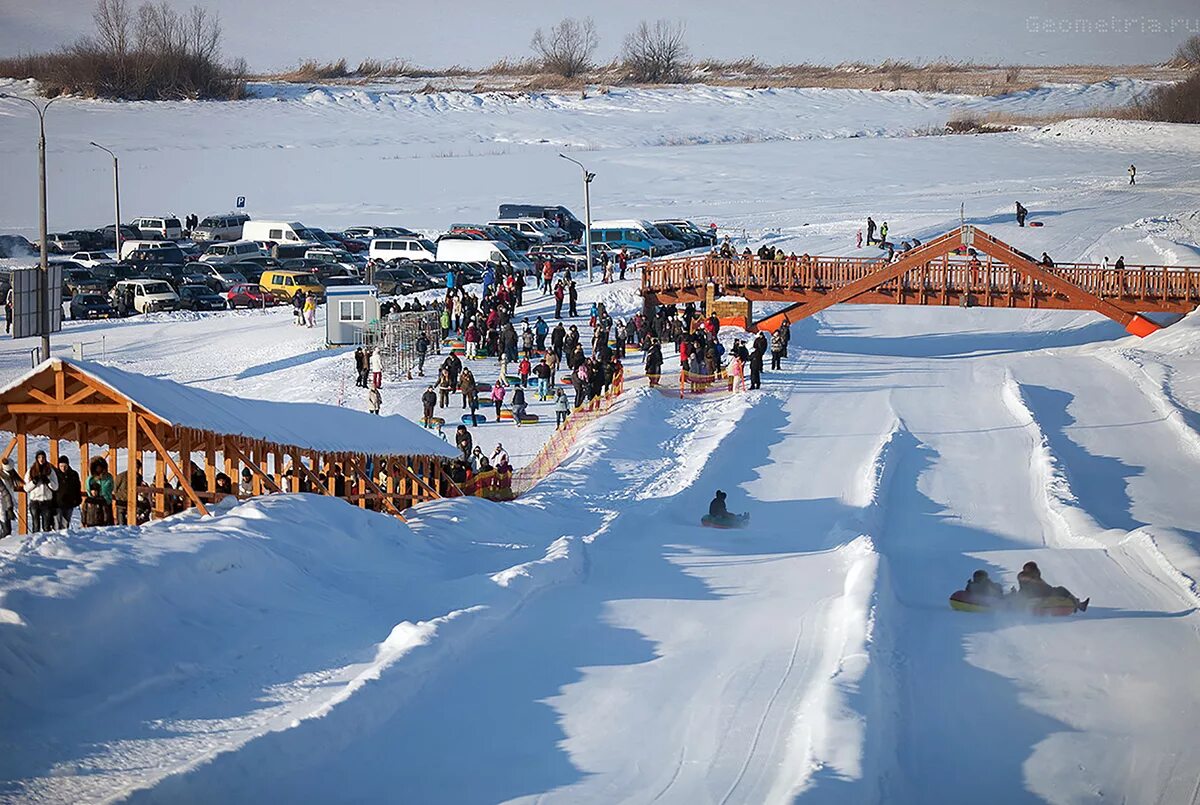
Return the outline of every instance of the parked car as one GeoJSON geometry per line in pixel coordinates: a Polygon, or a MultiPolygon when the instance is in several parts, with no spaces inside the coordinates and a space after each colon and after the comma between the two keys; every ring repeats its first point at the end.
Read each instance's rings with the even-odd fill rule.
{"type": "Polygon", "coordinates": [[[178,240],[182,238],[183,232],[182,224],[178,218],[168,215],[135,218],[130,225],[136,229],[140,238],[158,240],[178,240]]]}
{"type": "Polygon", "coordinates": [[[275,305],[278,301],[274,295],[252,282],[234,284],[225,294],[226,303],[229,309],[265,307],[275,305]]]}
{"type": "Polygon", "coordinates": [[[369,255],[370,259],[388,260],[401,259],[412,261],[432,261],[436,259],[437,246],[426,238],[418,236],[374,239],[370,242],[369,255]]]}
{"type": "Polygon", "coordinates": [[[165,248],[137,249],[133,250],[123,258],[123,262],[136,266],[157,265],[163,264],[182,265],[187,262],[186,257],[180,249],[172,244],[165,248]]]}
{"type": "Polygon", "coordinates": [[[570,240],[578,240],[583,237],[585,230],[585,225],[566,207],[559,205],[537,205],[508,203],[499,205],[498,211],[499,217],[503,219],[522,218],[538,218],[548,221],[558,228],[566,232],[570,240]]]}
{"type": "Polygon", "coordinates": [[[32,257],[38,254],[38,247],[23,236],[17,235],[0,235],[0,258],[21,258],[32,257]]]}
{"type": "Polygon", "coordinates": [[[505,219],[489,222],[488,225],[504,228],[522,237],[534,245],[539,245],[552,242],[554,238],[546,228],[544,222],[531,219],[505,219]]]}
{"type": "MultiPolygon", "coordinates": [[[[568,269],[574,271],[587,269],[586,249],[572,244],[548,244],[531,248],[528,255],[537,267],[548,257],[550,258],[555,270],[568,269]]],[[[597,256],[593,254],[593,261],[597,256]]]]}
{"type": "Polygon", "coordinates": [[[179,288],[177,308],[182,310],[203,311],[223,310],[227,308],[226,300],[206,285],[200,284],[185,284],[179,288]]]}
{"type": "Polygon", "coordinates": [[[80,245],[78,241],[69,235],[64,233],[47,233],[46,239],[47,245],[47,253],[70,254],[81,249],[80,245]]]}
{"type": "Polygon", "coordinates": [[[235,264],[203,264],[196,264],[202,267],[198,273],[201,277],[201,282],[207,285],[215,291],[220,292],[226,291],[235,285],[247,283],[249,279],[246,275],[236,269],[235,264]]]}
{"type": "Polygon", "coordinates": [[[686,233],[691,233],[700,237],[701,241],[700,245],[713,247],[717,242],[717,236],[715,227],[702,227],[687,219],[667,219],[660,221],[652,221],[657,226],[661,223],[669,224],[686,233]]]}
{"type": "Polygon", "coordinates": [[[80,293],[101,293],[107,290],[107,283],[93,275],[87,268],[80,267],[64,267],[62,279],[62,293],[63,299],[69,299],[80,293]]]}
{"type": "Polygon", "coordinates": [[[159,279],[133,279],[119,281],[111,292],[110,297],[120,312],[124,305],[125,311],[134,311],[144,313],[171,310],[175,309],[179,299],[178,295],[167,281],[159,279]]]}
{"type": "Polygon", "coordinates": [[[201,220],[191,233],[192,240],[196,242],[235,241],[241,239],[244,223],[250,220],[249,216],[243,213],[228,213],[230,214],[208,216],[201,220]]]}
{"type": "Polygon", "coordinates": [[[96,251],[106,249],[106,243],[104,234],[98,230],[72,230],[67,234],[75,239],[80,245],[81,249],[89,251],[96,251]]]}
{"type": "MultiPolygon", "coordinates": [[[[114,233],[116,231],[114,225],[108,225],[98,231],[102,238],[101,248],[110,249],[117,249],[114,233]]],[[[127,241],[140,239],[140,233],[134,228],[127,225],[121,225],[120,230],[122,245],[127,241]]]]}
{"type": "Polygon", "coordinates": [[[271,269],[263,273],[259,281],[260,286],[282,300],[291,300],[297,291],[303,291],[308,295],[315,295],[319,300],[324,298],[324,288],[315,275],[310,272],[279,269],[271,269]]]}
{"type": "Polygon", "coordinates": [[[256,243],[252,241],[235,241],[215,243],[207,247],[199,257],[199,262],[210,263],[231,263],[254,257],[267,256],[264,250],[256,243]]]}
{"type": "Polygon", "coordinates": [[[654,256],[674,253],[679,250],[679,245],[666,238],[649,221],[634,219],[619,219],[615,220],[593,222],[591,234],[592,244],[601,243],[617,248],[624,247],[634,247],[654,256]]]}
{"type": "Polygon", "coordinates": [[[117,259],[124,261],[129,259],[130,255],[137,251],[164,250],[169,250],[177,262],[184,262],[185,257],[181,249],[174,242],[138,239],[122,240],[121,249],[117,259]]]}
{"type": "Polygon", "coordinates": [[[102,292],[81,292],[71,297],[68,309],[68,315],[70,319],[93,319],[114,317],[118,314],[108,299],[102,292]]]}
{"type": "Polygon", "coordinates": [[[243,224],[241,239],[245,240],[263,242],[271,242],[276,244],[316,242],[315,236],[301,222],[294,222],[250,220],[243,224]]]}
{"type": "Polygon", "coordinates": [[[407,229],[398,227],[368,226],[358,226],[343,230],[343,236],[368,242],[373,239],[382,238],[408,237],[417,236],[417,233],[407,229]]]}
{"type": "Polygon", "coordinates": [[[684,250],[703,247],[708,242],[697,234],[682,230],[670,223],[661,222],[654,224],[655,228],[668,239],[677,244],[680,250],[684,250]]]}
{"type": "Polygon", "coordinates": [[[335,241],[345,250],[353,254],[358,254],[367,251],[369,247],[369,241],[347,236],[343,233],[333,233],[329,236],[335,241]]]}
{"type": "Polygon", "coordinates": [[[406,268],[385,268],[374,271],[374,284],[381,295],[395,295],[412,293],[424,287],[423,277],[419,282],[415,274],[406,268]],[[423,287],[418,289],[418,283],[423,287]]]}
{"type": "Polygon", "coordinates": [[[631,261],[645,256],[645,252],[637,247],[603,243],[593,242],[592,247],[595,259],[601,259],[603,253],[607,253],[609,257],[610,262],[616,259],[623,247],[626,254],[627,260],[631,261]]]}
{"type": "Polygon", "coordinates": [[[70,259],[82,265],[90,268],[102,263],[110,263],[114,262],[113,258],[105,251],[80,251],[72,254],[70,259]]]}

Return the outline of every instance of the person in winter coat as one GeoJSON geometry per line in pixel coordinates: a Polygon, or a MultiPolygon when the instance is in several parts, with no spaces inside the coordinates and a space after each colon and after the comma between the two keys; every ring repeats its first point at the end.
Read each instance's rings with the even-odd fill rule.
{"type": "Polygon", "coordinates": [[[1028,211],[1018,200],[1016,203],[1016,219],[1019,226],[1024,228],[1028,211]]]}
{"type": "Polygon", "coordinates": [[[562,308],[565,296],[564,283],[560,281],[556,284],[554,289],[555,307],[555,318],[561,320],[562,316],[562,308]]]}
{"type": "Polygon", "coordinates": [[[563,354],[566,335],[566,330],[559,321],[551,333],[551,350],[560,361],[563,354]]]}
{"type": "Polygon", "coordinates": [[[1128,169],[1129,179],[1129,185],[1136,185],[1136,178],[1137,170],[1135,165],[1131,164],[1128,169]]]}
{"type": "Polygon", "coordinates": [[[568,313],[569,317],[578,317],[577,309],[578,297],[578,293],[575,282],[572,280],[567,283],[567,293],[569,304],[569,309],[568,313]]]}
{"type": "Polygon", "coordinates": [[[113,526],[113,518],[111,505],[102,495],[100,485],[94,482],[89,482],[87,498],[82,502],[81,511],[81,523],[85,527],[113,526]]]}
{"type": "Polygon", "coordinates": [[[523,357],[518,364],[518,375],[520,379],[520,384],[522,388],[528,387],[528,382],[531,371],[531,365],[528,357],[523,357]]]}
{"type": "Polygon", "coordinates": [[[16,474],[12,467],[11,460],[6,458],[3,462],[3,466],[0,470],[0,539],[9,536],[12,532],[12,525],[15,515],[17,496],[16,488],[11,479],[16,474]]]}
{"type": "Polygon", "coordinates": [[[303,290],[298,290],[292,297],[293,315],[297,326],[304,326],[304,309],[306,301],[306,296],[303,290]]]}
{"type": "Polygon", "coordinates": [[[357,376],[356,381],[356,385],[361,388],[366,388],[367,384],[367,377],[369,369],[365,352],[362,347],[357,347],[354,352],[354,356],[357,376]]]}
{"type": "Polygon", "coordinates": [[[511,404],[514,416],[514,421],[519,424],[526,415],[527,411],[527,405],[524,391],[522,387],[514,388],[511,404]]]}
{"type": "Polygon", "coordinates": [[[368,391],[367,397],[368,403],[368,412],[375,415],[379,415],[382,404],[382,399],[380,389],[376,386],[371,386],[368,391]]]}
{"type": "Polygon", "coordinates": [[[783,328],[779,327],[771,337],[771,370],[777,370],[781,369],[781,362],[785,348],[783,341],[783,328]]]}
{"type": "Polygon", "coordinates": [[[1002,598],[1004,594],[1003,587],[996,582],[990,579],[987,570],[975,570],[971,580],[966,583],[965,591],[973,596],[983,598],[1002,598]]]}
{"type": "Polygon", "coordinates": [[[491,464],[498,469],[502,467],[510,466],[510,462],[509,455],[501,443],[498,443],[491,457],[491,464]]]}
{"type": "Polygon", "coordinates": [[[880,228],[880,244],[886,244],[888,235],[889,227],[888,223],[884,221],[880,228]]]}
{"type": "Polygon", "coordinates": [[[876,241],[875,236],[876,228],[876,224],[872,218],[868,216],[866,225],[867,227],[867,232],[866,241],[867,245],[873,245],[876,241]]]}
{"type": "Polygon", "coordinates": [[[238,493],[240,497],[249,497],[254,495],[253,475],[249,468],[243,468],[241,472],[240,480],[238,488],[238,493]]]}
{"type": "Polygon", "coordinates": [[[661,377],[663,362],[663,357],[661,348],[661,344],[658,338],[653,338],[645,354],[645,371],[651,386],[657,386],[661,377]]]}
{"type": "Polygon", "coordinates": [[[473,445],[473,439],[467,427],[461,424],[456,428],[455,441],[455,445],[463,454],[464,460],[469,462],[471,458],[473,445]]]}
{"type": "Polygon", "coordinates": [[[478,394],[477,383],[472,372],[468,369],[463,371],[459,382],[458,389],[461,395],[462,409],[467,410],[470,406],[471,398],[478,394]]]}
{"type": "Polygon", "coordinates": [[[549,326],[540,315],[538,316],[534,325],[535,341],[535,348],[537,352],[544,353],[546,350],[546,338],[550,330],[549,326]]]}
{"type": "Polygon", "coordinates": [[[1065,587],[1053,587],[1042,579],[1040,569],[1035,562],[1026,562],[1018,576],[1019,595],[1030,598],[1059,597],[1066,598],[1074,602],[1076,611],[1086,611],[1091,598],[1081,601],[1065,587]]]}
{"type": "Polygon", "coordinates": [[[382,369],[383,371],[382,357],[378,348],[370,351],[369,359],[368,359],[371,376],[371,386],[377,389],[381,387],[382,383],[382,369]]]}
{"type": "Polygon", "coordinates": [[[745,375],[745,367],[743,359],[739,356],[735,355],[732,362],[732,373],[734,380],[733,390],[737,391],[746,392],[745,375]]]}
{"type": "Polygon", "coordinates": [[[553,376],[552,371],[544,355],[541,360],[532,370],[533,375],[537,378],[537,392],[539,400],[544,401],[548,395],[551,381],[553,376]]]}
{"type": "Polygon", "coordinates": [[[750,357],[750,390],[761,389],[761,374],[763,370],[763,359],[766,348],[766,340],[762,333],[759,333],[754,342],[754,347],[750,357]]]}
{"type": "Polygon", "coordinates": [[[423,330],[416,339],[415,347],[418,360],[418,376],[424,376],[424,365],[431,345],[430,340],[423,330]]]}
{"type": "Polygon", "coordinates": [[[499,420],[506,391],[501,379],[497,379],[491,390],[490,397],[494,405],[496,419],[499,420]]]}
{"type": "Polygon", "coordinates": [[[93,483],[99,485],[103,497],[111,504],[114,495],[115,481],[109,470],[105,459],[99,456],[92,459],[89,465],[89,476],[88,480],[89,486],[93,483]]]}
{"type": "Polygon", "coordinates": [[[468,360],[475,360],[478,356],[478,349],[480,338],[479,328],[474,321],[468,324],[464,335],[464,339],[466,350],[466,356],[468,360]]]}
{"type": "Polygon", "coordinates": [[[535,343],[535,337],[531,328],[526,324],[521,334],[521,344],[522,352],[525,357],[532,357],[535,343]]]}
{"type": "Polygon", "coordinates": [[[428,424],[432,420],[434,413],[434,408],[437,402],[437,394],[434,389],[431,384],[422,395],[423,413],[424,424],[428,424]]]}
{"type": "Polygon", "coordinates": [[[70,527],[74,510],[80,506],[83,499],[80,475],[71,466],[68,456],[60,456],[58,462],[58,474],[59,486],[56,497],[56,528],[61,529],[66,529],[70,527]]]}
{"type": "Polygon", "coordinates": [[[564,390],[561,387],[556,390],[556,395],[554,403],[554,409],[556,416],[556,430],[563,426],[566,422],[570,412],[570,403],[564,390]]]}
{"type": "Polygon", "coordinates": [[[45,451],[39,450],[35,455],[35,460],[28,470],[25,481],[25,487],[27,494],[29,528],[31,532],[48,531],[54,529],[55,495],[59,485],[58,473],[47,460],[45,451]]]}

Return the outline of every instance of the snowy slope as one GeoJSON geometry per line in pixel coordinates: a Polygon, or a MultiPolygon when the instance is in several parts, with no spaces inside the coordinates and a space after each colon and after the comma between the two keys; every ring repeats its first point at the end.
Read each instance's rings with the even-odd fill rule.
{"type": "MultiPolygon", "coordinates": [[[[148,527],[0,542],[0,797],[18,801],[287,802],[929,802],[1194,803],[1200,762],[1192,737],[1200,712],[1199,576],[1200,321],[1195,314],[1142,341],[1097,314],[1022,310],[844,306],[794,325],[791,356],[760,393],[712,401],[680,401],[637,387],[586,435],[565,465],[515,505],[455,499],[418,507],[406,525],[331,501],[276,496],[199,520],[188,515],[148,527]],[[1085,615],[1045,620],[953,613],[945,598],[981,566],[1009,585],[1027,560],[1093,604],[1085,615]],[[746,532],[702,530],[696,521],[717,487],[754,516],[746,532]]],[[[54,153],[97,190],[60,196],[63,215],[105,219],[105,168],[78,146],[100,129],[128,147],[133,205],[178,205],[160,179],[165,164],[189,181],[189,202],[225,207],[236,185],[253,176],[265,210],[330,226],[372,220],[431,227],[490,214],[500,199],[571,199],[577,175],[559,173],[556,143],[591,137],[597,209],[621,215],[684,214],[718,222],[739,244],[849,255],[866,214],[924,238],[966,218],[1030,253],[1195,265],[1200,166],[1188,157],[1194,132],[1110,122],[983,137],[801,136],[803,132],[896,133],[946,111],[919,97],[685,91],[597,98],[595,116],[577,99],[397,99],[321,89],[240,106],[63,104],[75,127],[54,153]],[[663,144],[669,131],[753,136],[704,147],[663,144]],[[425,159],[434,148],[458,149],[477,133],[488,141],[473,157],[425,159]],[[1045,227],[1018,230],[1009,213],[1019,197],[1045,227]],[[498,131],[547,144],[496,145],[498,131]],[[1139,187],[1124,186],[1128,162],[1139,164],[1139,187]]],[[[345,350],[327,351],[283,311],[137,317],[123,322],[69,324],[55,345],[65,355],[77,341],[105,363],[231,394],[359,407],[345,350]]],[[[527,458],[547,433],[504,425],[477,430],[527,458]]],[[[625,316],[637,309],[636,281],[582,290],[625,316]]],[[[384,413],[415,416],[420,382],[386,385],[384,413]]],[[[26,371],[32,342],[0,342],[0,382],[26,371]]],[[[28,169],[3,117],[3,165],[28,169]]],[[[25,227],[28,208],[9,197],[0,220],[25,227]]],[[[549,307],[534,295],[530,316],[549,307]]]]}

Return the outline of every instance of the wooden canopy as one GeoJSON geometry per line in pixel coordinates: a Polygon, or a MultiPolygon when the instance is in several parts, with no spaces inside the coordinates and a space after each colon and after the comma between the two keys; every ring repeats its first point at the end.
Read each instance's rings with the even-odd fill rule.
{"type": "MultiPolygon", "coordinates": [[[[424,431],[414,436],[403,429],[395,439],[383,436],[395,428],[420,428],[399,417],[381,418],[336,407],[262,401],[248,401],[86,363],[52,359],[0,391],[0,429],[14,434],[0,458],[17,453],[16,462],[22,475],[29,467],[29,437],[49,439],[49,461],[56,465],[64,442],[77,446],[85,493],[93,445],[106,448],[109,470],[117,477],[118,450],[126,451],[124,500],[113,500],[126,525],[137,524],[139,511],[161,517],[190,505],[207,515],[207,504],[227,495],[216,491],[218,472],[226,473],[236,495],[241,469],[250,470],[253,494],[302,491],[341,496],[351,502],[401,516],[403,509],[422,501],[461,494],[443,469],[443,461],[455,451],[424,431]],[[295,444],[279,439],[288,432],[282,425],[260,435],[246,434],[245,421],[265,422],[260,416],[246,415],[250,404],[285,424],[291,414],[318,415],[328,423],[318,438],[295,444]],[[199,410],[194,417],[169,416],[162,411],[179,411],[182,403],[222,409],[216,414],[199,410]],[[139,478],[138,466],[147,455],[153,459],[153,482],[139,478]],[[400,454],[394,447],[406,444],[429,446],[428,452],[400,454]],[[378,452],[364,449],[364,429],[381,446],[378,452]],[[141,388],[152,399],[137,399],[128,391],[141,388]],[[226,429],[205,423],[227,424],[226,429]]],[[[25,491],[19,489],[19,512],[25,512],[25,491]]],[[[26,531],[25,519],[20,519],[20,534],[26,531]]]]}

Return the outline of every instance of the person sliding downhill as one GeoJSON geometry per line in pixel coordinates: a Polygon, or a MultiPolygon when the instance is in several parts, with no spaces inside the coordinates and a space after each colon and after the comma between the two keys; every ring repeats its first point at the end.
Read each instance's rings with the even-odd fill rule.
{"type": "Polygon", "coordinates": [[[748,522],[749,514],[731,514],[726,507],[726,492],[717,489],[714,499],[710,503],[708,515],[702,518],[702,524],[710,527],[729,528],[744,527],[748,522]]]}
{"type": "Polygon", "coordinates": [[[983,598],[1002,598],[1004,594],[1003,587],[998,583],[991,580],[987,571],[981,569],[975,571],[972,578],[967,584],[965,590],[971,595],[983,598]]]}
{"type": "Polygon", "coordinates": [[[1064,587],[1052,587],[1042,579],[1039,567],[1035,562],[1030,561],[1025,564],[1018,576],[1019,589],[1016,594],[1030,598],[1038,598],[1061,597],[1071,600],[1074,604],[1077,611],[1086,612],[1091,598],[1081,601],[1064,587]]]}

